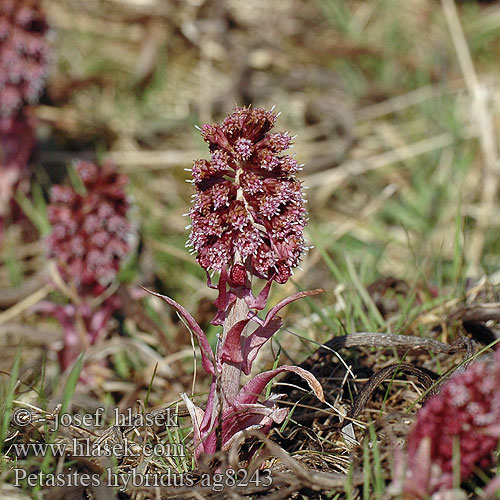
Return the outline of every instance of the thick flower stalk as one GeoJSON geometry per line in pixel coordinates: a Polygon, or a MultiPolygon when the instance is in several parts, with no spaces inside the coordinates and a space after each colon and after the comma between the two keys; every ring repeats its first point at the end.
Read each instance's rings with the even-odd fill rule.
{"type": "Polygon", "coordinates": [[[124,188],[128,181],[126,176],[118,174],[113,164],[107,161],[100,167],[89,161],[77,161],[74,167],[82,183],[79,189],[69,186],[53,186],[48,214],[52,227],[52,233],[47,237],[48,256],[55,260],[62,279],[70,291],[76,291],[74,303],[67,306],[41,304],[38,310],[55,316],[64,327],[65,334],[63,351],[60,355],[63,368],[67,366],[86,345],[91,345],[100,337],[109,317],[120,305],[118,297],[109,293],[109,287],[113,282],[124,260],[130,253],[134,234],[132,226],[127,217],[129,203],[124,188]],[[80,332],[75,327],[75,322],[79,318],[80,332]],[[83,326],[87,335],[80,334],[83,326]]]}
{"type": "Polygon", "coordinates": [[[464,372],[454,376],[445,384],[440,393],[431,398],[418,413],[416,422],[408,438],[408,454],[407,475],[403,488],[405,493],[414,495],[414,498],[425,498],[429,495],[441,493],[452,488],[454,473],[462,481],[470,477],[476,468],[481,469],[490,465],[500,437],[500,394],[498,390],[500,383],[500,351],[496,351],[494,362],[479,361],[473,364],[464,372]],[[460,462],[454,464],[458,457],[460,462]]]}
{"type": "Polygon", "coordinates": [[[43,88],[49,67],[50,51],[47,34],[49,30],[39,0],[1,0],[0,5],[0,240],[3,233],[3,227],[13,208],[13,195],[16,190],[26,191],[29,179],[27,165],[35,143],[34,125],[29,113],[29,106],[36,102],[43,88]]]}
{"type": "Polygon", "coordinates": [[[304,296],[318,293],[323,290],[296,293],[270,309],[265,318],[259,318],[258,312],[265,308],[272,282],[283,284],[288,280],[306,248],[303,233],[306,220],[301,184],[293,177],[299,166],[293,157],[281,154],[290,147],[293,138],[287,133],[270,133],[278,115],[261,108],[237,108],[221,124],[204,125],[200,130],[209,147],[211,159],[196,161],[192,169],[193,183],[196,189],[193,206],[189,212],[192,223],[188,244],[207,273],[209,287],[218,288],[217,306],[218,312],[212,323],[224,327],[213,353],[204,332],[184,308],[168,297],[156,294],[176,309],[184,318],[200,343],[203,368],[213,377],[206,410],[197,407],[183,394],[193,422],[196,458],[201,452],[213,453],[218,449],[227,450],[237,433],[246,429],[258,428],[267,433],[273,422],[282,422],[288,413],[287,409],[278,408],[276,395],[262,402],[258,401],[260,393],[275,376],[284,371],[292,371],[303,377],[320,400],[325,401],[319,382],[308,372],[295,366],[284,366],[258,375],[240,388],[241,373],[249,375],[259,350],[282,327],[282,320],[277,314],[285,305],[304,296]],[[268,281],[258,295],[252,293],[252,277],[268,281]],[[218,285],[212,285],[212,275],[217,272],[219,276],[218,285]]]}

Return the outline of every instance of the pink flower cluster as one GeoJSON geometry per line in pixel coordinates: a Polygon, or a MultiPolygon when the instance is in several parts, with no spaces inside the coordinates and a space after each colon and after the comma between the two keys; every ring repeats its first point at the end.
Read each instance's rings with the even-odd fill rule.
{"type": "Polygon", "coordinates": [[[206,271],[228,269],[230,286],[245,286],[246,271],[257,277],[284,283],[288,280],[292,269],[298,265],[302,253],[305,249],[303,231],[306,221],[301,184],[293,177],[299,166],[293,157],[280,154],[291,146],[292,138],[285,132],[270,133],[278,115],[261,108],[243,108],[237,108],[221,124],[205,125],[201,128],[201,135],[209,145],[211,160],[197,160],[192,169],[193,182],[197,189],[194,204],[189,213],[192,221],[192,228],[188,243],[197,254],[197,261],[206,271]]]}
{"type": "Polygon", "coordinates": [[[418,498],[451,488],[453,484],[454,458],[459,452],[460,462],[459,478],[464,480],[471,476],[476,468],[484,468],[491,464],[500,434],[500,351],[496,351],[494,363],[483,361],[477,362],[464,372],[454,376],[445,384],[440,393],[430,399],[418,413],[417,421],[408,438],[408,476],[405,482],[405,492],[414,494],[418,498]]]}
{"type": "Polygon", "coordinates": [[[19,110],[23,105],[34,103],[38,98],[42,90],[47,75],[50,56],[50,49],[47,39],[48,27],[41,9],[41,4],[39,0],[1,0],[0,5],[0,114],[4,116],[10,116],[19,110]]]}
{"type": "Polygon", "coordinates": [[[47,239],[48,255],[55,260],[63,280],[77,291],[77,301],[63,306],[46,301],[38,304],[35,311],[58,318],[64,330],[64,347],[59,353],[59,361],[63,370],[69,367],[81,351],[101,338],[110,317],[122,305],[118,295],[108,295],[107,287],[111,284],[125,258],[130,253],[133,234],[131,223],[127,219],[129,204],[124,188],[128,181],[126,176],[117,174],[114,164],[106,162],[100,167],[88,161],[77,161],[74,167],[81,180],[83,192],[69,186],[53,186],[51,194],[51,202],[48,208],[48,215],[53,228],[47,239]],[[103,293],[104,301],[99,297],[103,293]],[[78,331],[83,325],[84,331],[78,331]]]}
{"type": "Polygon", "coordinates": [[[83,294],[99,295],[115,277],[123,260],[130,250],[131,225],[127,218],[129,204],[124,189],[128,181],[126,176],[118,174],[113,164],[107,162],[100,168],[89,161],[77,161],[75,167],[85,188],[85,193],[79,193],[71,186],[53,186],[48,211],[48,216],[53,228],[48,238],[49,257],[56,260],[61,272],[67,281],[73,281],[83,294]]]}

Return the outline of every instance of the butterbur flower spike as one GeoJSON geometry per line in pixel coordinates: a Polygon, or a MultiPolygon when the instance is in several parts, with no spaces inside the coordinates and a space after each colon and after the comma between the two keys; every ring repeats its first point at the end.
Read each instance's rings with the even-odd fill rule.
{"type": "Polygon", "coordinates": [[[306,223],[301,183],[293,177],[299,166],[292,156],[280,154],[290,147],[292,140],[289,134],[280,132],[274,133],[270,132],[276,120],[276,115],[261,108],[237,108],[221,124],[205,125],[201,128],[201,134],[210,147],[211,160],[199,160],[193,165],[192,174],[197,193],[194,204],[189,213],[192,221],[192,228],[189,241],[197,255],[197,260],[204,269],[219,271],[227,267],[229,284],[233,287],[245,287],[248,283],[247,274],[284,284],[291,275],[291,269],[297,266],[305,248],[303,230],[306,223]]]}
{"type": "Polygon", "coordinates": [[[119,297],[108,292],[122,264],[131,251],[134,235],[133,227],[127,217],[129,204],[124,188],[128,181],[126,176],[118,174],[114,165],[107,161],[100,167],[89,161],[76,161],[75,170],[81,182],[80,189],[69,186],[53,186],[47,212],[53,229],[47,238],[48,256],[55,261],[62,279],[71,288],[77,291],[78,303],[64,305],[42,302],[34,309],[40,313],[56,317],[64,328],[64,348],[59,352],[60,363],[63,370],[69,366],[86,345],[92,345],[100,338],[110,317],[122,305],[119,297]],[[81,331],[77,330],[78,318],[81,331]]]}
{"type": "Polygon", "coordinates": [[[213,377],[205,410],[196,406],[186,395],[182,395],[193,422],[195,453],[196,459],[202,453],[214,454],[219,447],[226,451],[238,433],[247,429],[259,429],[266,434],[274,423],[283,422],[289,410],[277,406],[277,394],[259,403],[260,394],[271,380],[284,371],[293,372],[305,379],[317,398],[324,402],[322,387],[312,374],[298,367],[284,366],[259,374],[240,387],[241,373],[249,375],[259,350],[282,327],[282,320],[277,314],[284,306],[305,296],[319,293],[324,290],[299,292],[283,300],[269,311],[264,319],[257,315],[266,306],[272,283],[286,283],[306,248],[303,233],[306,220],[301,184],[293,176],[299,168],[295,159],[282,153],[290,147],[293,138],[287,133],[270,133],[278,115],[261,108],[237,108],[222,123],[202,126],[200,132],[209,146],[211,159],[196,161],[192,169],[193,183],[197,192],[189,215],[192,222],[188,244],[207,273],[207,285],[219,291],[215,302],[218,312],[211,323],[224,326],[214,353],[211,349],[205,334],[191,315],[171,298],[154,293],[176,309],[186,322],[200,344],[203,368],[213,377]],[[258,294],[252,292],[252,277],[267,281],[258,294]],[[220,273],[217,285],[211,281],[215,272],[220,273]],[[251,324],[254,331],[247,332],[251,324]]]}
{"type": "Polygon", "coordinates": [[[14,192],[27,192],[29,188],[29,172],[27,167],[35,142],[34,121],[28,108],[38,100],[48,73],[50,54],[48,35],[49,29],[42,11],[40,0],[0,0],[0,242],[3,236],[3,225],[10,219],[16,219],[14,192]]]}
{"type": "Polygon", "coordinates": [[[83,295],[99,295],[113,281],[123,261],[129,254],[134,233],[131,225],[127,218],[129,204],[124,188],[128,181],[126,177],[117,173],[113,163],[105,162],[101,168],[91,162],[79,160],[75,164],[75,169],[80,178],[85,192],[79,192],[72,186],[53,186],[48,211],[49,219],[53,227],[47,241],[49,252],[49,257],[55,259],[65,281],[73,281],[83,295]]]}
{"type": "Polygon", "coordinates": [[[49,29],[42,11],[40,0],[1,0],[0,5],[0,116],[5,117],[10,116],[19,111],[22,106],[36,102],[42,90],[48,71],[50,56],[50,49],[47,35],[49,29]]]}
{"type": "Polygon", "coordinates": [[[407,475],[403,482],[403,491],[414,496],[411,498],[426,498],[430,495],[437,495],[451,489],[453,485],[453,475],[457,472],[462,482],[470,477],[476,468],[485,468],[491,463],[500,435],[500,394],[498,390],[500,383],[500,351],[496,350],[493,362],[479,361],[470,366],[467,370],[452,377],[443,387],[439,394],[432,397],[417,414],[417,420],[408,438],[407,447],[407,475]],[[454,470],[454,459],[459,456],[459,471],[454,470]]]}

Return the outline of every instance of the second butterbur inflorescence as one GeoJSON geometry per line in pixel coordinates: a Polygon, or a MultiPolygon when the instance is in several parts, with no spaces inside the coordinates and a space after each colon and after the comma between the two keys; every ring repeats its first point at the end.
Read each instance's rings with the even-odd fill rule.
{"type": "Polygon", "coordinates": [[[115,277],[123,260],[129,253],[131,246],[132,228],[127,216],[129,204],[124,188],[128,181],[126,177],[117,173],[113,164],[107,162],[100,168],[91,162],[79,161],[74,165],[82,184],[80,192],[71,186],[53,186],[51,194],[51,200],[48,210],[48,216],[53,228],[48,238],[49,257],[55,259],[64,278],[73,282],[83,295],[97,295],[103,291],[115,277]]]}
{"type": "Polygon", "coordinates": [[[408,453],[407,476],[404,489],[407,494],[415,494],[415,498],[425,498],[431,494],[452,489],[455,477],[462,481],[470,477],[476,469],[483,469],[492,463],[494,451],[497,447],[500,434],[500,394],[498,390],[500,383],[500,351],[496,351],[492,362],[480,361],[473,364],[465,372],[454,375],[443,387],[441,391],[430,399],[417,414],[417,420],[408,438],[408,453]]]}
{"type": "Polygon", "coordinates": [[[38,98],[43,88],[44,82],[47,76],[50,57],[50,49],[47,37],[49,28],[41,8],[41,2],[37,0],[1,0],[0,5],[0,115],[4,117],[13,115],[23,106],[27,104],[33,104],[38,98]]]}
{"type": "Polygon", "coordinates": [[[134,234],[132,226],[128,219],[129,203],[124,188],[128,181],[127,177],[118,173],[112,163],[106,162],[100,167],[89,161],[77,161],[74,166],[78,179],[77,186],[53,186],[47,213],[53,229],[47,240],[48,256],[54,260],[62,280],[70,292],[72,303],[65,305],[56,304],[46,301],[37,306],[38,312],[56,317],[64,328],[64,346],[58,353],[62,370],[68,368],[81,351],[101,338],[105,331],[108,320],[121,305],[120,297],[108,291],[125,259],[130,253],[134,234]]]}

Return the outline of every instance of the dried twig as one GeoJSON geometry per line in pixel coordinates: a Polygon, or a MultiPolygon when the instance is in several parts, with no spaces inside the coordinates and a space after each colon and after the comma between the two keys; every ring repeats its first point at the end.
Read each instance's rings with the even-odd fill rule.
{"type": "Polygon", "coordinates": [[[426,370],[407,363],[396,363],[377,371],[363,386],[357,395],[353,404],[348,414],[348,418],[356,418],[366,406],[369,400],[379,385],[386,380],[392,378],[396,373],[401,372],[415,376],[427,391],[431,388],[438,376],[426,370]]]}
{"type": "Polygon", "coordinates": [[[474,356],[475,350],[475,342],[466,338],[462,338],[451,344],[447,344],[433,339],[424,338],[412,336],[382,333],[359,332],[343,336],[335,337],[325,343],[314,355],[325,355],[324,349],[337,351],[342,348],[359,347],[398,347],[405,348],[409,350],[429,350],[434,352],[451,354],[462,351],[466,351],[468,357],[474,356]]]}

